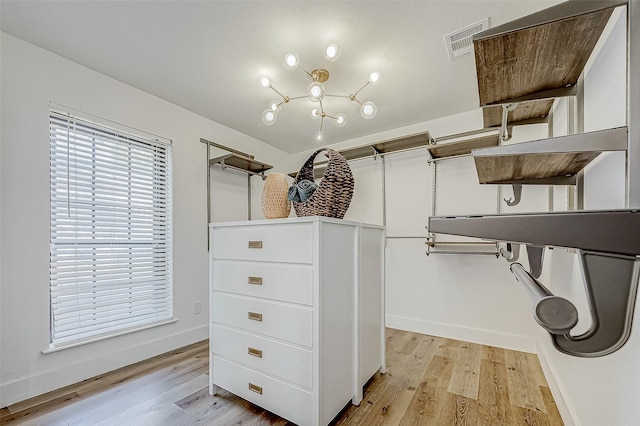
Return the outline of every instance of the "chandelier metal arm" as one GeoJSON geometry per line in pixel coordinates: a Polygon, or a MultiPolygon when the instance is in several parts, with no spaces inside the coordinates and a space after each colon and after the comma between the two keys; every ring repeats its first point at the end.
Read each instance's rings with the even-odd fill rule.
{"type": "Polygon", "coordinates": [[[324,62],[322,64],[319,68],[320,69],[324,69],[324,67],[327,63],[329,61],[325,58],[324,62]]]}
{"type": "Polygon", "coordinates": [[[284,99],[286,99],[288,98],[276,89],[272,86],[274,85],[270,85],[269,88],[270,88],[280,96],[284,99]]]}
{"type": "Polygon", "coordinates": [[[368,80],[361,88],[352,95],[354,97],[356,97],[360,92],[361,91],[371,83],[368,80]]]}
{"type": "Polygon", "coordinates": [[[314,78],[313,74],[305,69],[298,65],[298,67],[296,67],[305,73],[311,78],[312,78],[313,81],[314,79],[314,78]]]}

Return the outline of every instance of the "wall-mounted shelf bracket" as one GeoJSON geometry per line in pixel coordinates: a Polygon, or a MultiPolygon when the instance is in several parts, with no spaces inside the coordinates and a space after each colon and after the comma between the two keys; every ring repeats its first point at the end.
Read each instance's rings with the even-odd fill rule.
{"type": "Polygon", "coordinates": [[[502,104],[502,120],[500,130],[500,139],[502,143],[511,139],[511,136],[508,130],[508,113],[516,109],[518,105],[517,103],[511,103],[507,104],[502,104]]]}
{"type": "Polygon", "coordinates": [[[513,183],[512,186],[514,196],[508,199],[505,198],[504,200],[508,206],[513,206],[517,205],[521,201],[522,191],[522,184],[517,184],[513,183]]]}
{"type": "Polygon", "coordinates": [[[563,353],[581,357],[597,357],[610,354],[624,345],[630,334],[640,271],[640,209],[623,210],[567,212],[442,217],[430,217],[429,222],[430,232],[488,239],[505,242],[526,244],[531,271],[526,271],[519,263],[512,263],[511,269],[517,280],[523,284],[535,303],[535,320],[550,333],[554,346],[563,353]],[[542,255],[545,247],[577,248],[592,321],[589,331],[573,337],[570,332],[577,322],[577,310],[568,300],[555,296],[537,280],[542,270],[542,255]]]}

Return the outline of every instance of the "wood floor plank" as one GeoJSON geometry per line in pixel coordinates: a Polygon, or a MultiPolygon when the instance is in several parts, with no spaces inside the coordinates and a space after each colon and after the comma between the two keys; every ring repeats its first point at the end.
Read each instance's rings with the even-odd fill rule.
{"type": "Polygon", "coordinates": [[[409,390],[415,390],[419,383],[422,375],[435,354],[442,340],[440,339],[429,336],[424,336],[416,346],[413,352],[406,358],[404,364],[400,367],[403,369],[403,373],[398,387],[409,390]]]}
{"type": "Polygon", "coordinates": [[[410,354],[414,351],[421,340],[420,336],[415,333],[405,333],[407,334],[403,337],[401,346],[399,347],[397,351],[402,354],[406,354],[406,355],[410,354]]]}
{"type": "Polygon", "coordinates": [[[505,350],[505,360],[507,372],[507,380],[509,397],[511,404],[526,409],[537,411],[546,412],[546,408],[544,402],[540,393],[535,372],[532,372],[529,366],[529,360],[524,352],[505,350]]]}
{"type": "Polygon", "coordinates": [[[447,393],[438,419],[437,425],[442,426],[453,426],[472,425],[474,426],[478,424],[478,412],[477,401],[473,399],[450,393],[447,393]]]}
{"type": "Polygon", "coordinates": [[[171,389],[167,390],[148,400],[129,409],[122,411],[116,415],[109,418],[101,422],[94,423],[97,426],[120,424],[125,424],[128,420],[141,416],[143,417],[155,412],[163,410],[168,405],[175,405],[174,402],[182,399],[207,386],[208,386],[208,376],[201,375],[189,381],[171,389]]]}
{"type": "Polygon", "coordinates": [[[454,368],[448,388],[448,392],[476,400],[478,395],[482,349],[481,345],[470,343],[461,343],[458,347],[457,355],[455,359],[454,368]]]}
{"type": "Polygon", "coordinates": [[[507,385],[506,368],[504,364],[483,358],[481,362],[478,399],[479,424],[489,426],[509,426],[509,416],[510,404],[507,389],[507,385]]]}
{"type": "Polygon", "coordinates": [[[526,360],[527,367],[528,371],[528,375],[530,376],[531,380],[535,382],[538,386],[548,386],[546,379],[538,358],[534,353],[520,352],[526,360]]]}
{"type": "Polygon", "coordinates": [[[551,426],[548,416],[546,414],[536,410],[528,409],[517,406],[512,406],[512,408],[510,411],[510,416],[509,425],[544,426],[551,426]]]}
{"type": "Polygon", "coordinates": [[[402,389],[395,385],[391,385],[386,388],[384,393],[373,404],[373,409],[369,410],[366,416],[364,416],[359,424],[366,425],[397,425],[407,408],[415,393],[415,390],[411,391],[402,389]]]}
{"type": "Polygon", "coordinates": [[[434,355],[427,367],[416,390],[415,395],[408,407],[400,423],[402,425],[433,425],[437,424],[447,392],[446,390],[451,377],[454,365],[454,360],[450,358],[437,355],[434,355]]]}
{"type": "Polygon", "coordinates": [[[505,365],[504,354],[504,349],[492,346],[488,346],[482,345],[482,358],[487,360],[497,362],[505,365]]]}
{"type": "Polygon", "coordinates": [[[443,338],[438,346],[438,350],[436,351],[436,355],[440,356],[447,357],[454,359],[456,358],[458,349],[461,342],[453,339],[449,339],[443,338]]]}
{"type": "Polygon", "coordinates": [[[564,423],[562,419],[556,403],[549,388],[546,386],[540,386],[539,388],[543,398],[545,405],[550,424],[554,426],[563,426],[564,423]]]}
{"type": "MultiPolygon", "coordinates": [[[[387,374],[376,373],[365,388],[361,406],[348,405],[331,424],[356,426],[387,425],[417,426],[477,424],[491,426],[534,425],[564,425],[535,355],[387,328],[387,374]],[[477,376],[477,385],[473,383],[474,371],[477,376]]],[[[208,343],[204,341],[47,394],[0,410],[0,424],[4,426],[23,425],[69,426],[184,425],[226,426],[231,425],[255,426],[262,425],[293,426],[284,419],[222,389],[214,396],[208,395],[208,343]]]]}

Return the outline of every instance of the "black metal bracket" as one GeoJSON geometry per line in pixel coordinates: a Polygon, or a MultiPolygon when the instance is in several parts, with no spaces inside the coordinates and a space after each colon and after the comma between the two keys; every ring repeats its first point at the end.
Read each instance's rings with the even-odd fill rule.
{"type": "Polygon", "coordinates": [[[582,357],[597,357],[610,354],[623,346],[630,336],[640,271],[640,210],[617,210],[613,211],[590,211],[529,214],[443,217],[430,217],[429,222],[430,232],[490,239],[505,242],[526,244],[530,267],[529,273],[519,263],[512,263],[511,270],[518,281],[524,284],[535,303],[534,317],[539,324],[549,332],[556,349],[566,354],[582,357]],[[577,248],[592,321],[589,330],[581,335],[573,336],[569,332],[577,323],[577,311],[570,301],[554,295],[537,280],[542,271],[543,252],[545,247],[577,248]]]}
{"type": "Polygon", "coordinates": [[[553,344],[559,351],[571,355],[583,357],[597,357],[607,355],[617,350],[625,344],[630,335],[639,277],[640,263],[637,257],[614,255],[592,252],[579,252],[580,260],[592,321],[591,328],[580,336],[562,335],[552,335],[553,344]]]}

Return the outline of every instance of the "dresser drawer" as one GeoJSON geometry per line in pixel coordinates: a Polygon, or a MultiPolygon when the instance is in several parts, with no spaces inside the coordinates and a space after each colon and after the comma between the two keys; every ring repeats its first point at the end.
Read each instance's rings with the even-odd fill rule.
{"type": "Polygon", "coordinates": [[[312,394],[290,386],[273,378],[221,358],[213,356],[213,383],[249,401],[299,425],[308,425],[312,423],[312,394]]]}
{"type": "Polygon", "coordinates": [[[300,263],[311,263],[313,255],[312,249],[313,245],[313,227],[311,223],[292,223],[290,224],[258,225],[249,226],[219,227],[213,227],[213,257],[219,259],[274,261],[300,263]]]}
{"type": "Polygon", "coordinates": [[[263,335],[310,347],[312,346],[312,310],[308,308],[246,297],[227,294],[213,291],[212,300],[212,322],[220,323],[263,335]]]}
{"type": "Polygon", "coordinates": [[[311,265],[279,263],[222,260],[213,260],[212,281],[213,289],[233,293],[309,305],[313,303],[312,291],[313,287],[313,269],[311,265]]]}
{"type": "Polygon", "coordinates": [[[212,325],[211,334],[211,351],[215,354],[234,361],[275,377],[312,389],[312,351],[271,340],[218,325],[212,325]]]}

